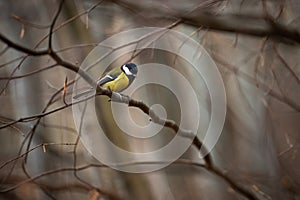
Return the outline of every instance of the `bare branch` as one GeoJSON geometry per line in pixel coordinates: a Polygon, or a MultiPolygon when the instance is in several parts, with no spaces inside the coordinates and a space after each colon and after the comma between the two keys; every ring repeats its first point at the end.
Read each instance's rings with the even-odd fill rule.
{"type": "Polygon", "coordinates": [[[8,45],[8,46],[13,48],[21,52],[34,56],[41,56],[46,55],[48,54],[48,50],[42,50],[38,51],[27,48],[17,44],[13,42],[6,37],[1,33],[0,34],[0,40],[8,45]]]}
{"type": "Polygon", "coordinates": [[[55,24],[62,9],[62,8],[64,1],[65,0],[61,0],[60,4],[59,5],[58,9],[54,17],[50,26],[49,35],[48,46],[48,48],[51,52],[52,48],[52,45],[53,31],[55,24]]]}
{"type": "Polygon", "coordinates": [[[299,85],[300,83],[300,79],[297,74],[296,74],[292,68],[283,57],[280,53],[277,46],[275,44],[274,47],[273,47],[276,54],[279,59],[284,65],[296,80],[299,85]]]}

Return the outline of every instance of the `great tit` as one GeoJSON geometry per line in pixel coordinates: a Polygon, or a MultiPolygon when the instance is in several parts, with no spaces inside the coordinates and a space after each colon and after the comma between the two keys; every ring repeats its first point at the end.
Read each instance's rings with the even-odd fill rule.
{"type": "MultiPolygon", "coordinates": [[[[97,84],[97,85],[115,92],[120,92],[126,89],[132,83],[136,76],[138,71],[137,66],[133,63],[128,63],[126,64],[125,64],[120,67],[114,68],[107,73],[103,75],[98,79],[97,84]]],[[[92,89],[86,91],[75,96],[73,97],[76,99],[82,96],[86,95],[92,91],[92,89]]]]}

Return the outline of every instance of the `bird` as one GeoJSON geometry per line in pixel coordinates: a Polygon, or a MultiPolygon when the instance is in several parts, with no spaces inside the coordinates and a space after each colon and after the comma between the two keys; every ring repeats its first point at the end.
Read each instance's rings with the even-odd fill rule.
{"type": "MultiPolygon", "coordinates": [[[[121,92],[125,90],[125,89],[129,87],[136,77],[138,72],[138,69],[135,63],[127,63],[120,66],[121,67],[116,67],[111,70],[105,74],[104,74],[98,79],[97,84],[97,85],[115,92],[121,92]]],[[[93,88],[90,89],[79,94],[73,97],[74,99],[78,99],[80,97],[88,94],[93,91],[93,88]]]]}

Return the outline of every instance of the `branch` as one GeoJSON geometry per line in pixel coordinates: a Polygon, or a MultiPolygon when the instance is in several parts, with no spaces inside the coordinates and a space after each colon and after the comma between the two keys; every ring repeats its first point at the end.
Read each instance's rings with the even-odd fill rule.
{"type": "Polygon", "coordinates": [[[292,75],[296,80],[299,85],[300,83],[300,79],[296,73],[292,68],[287,62],[284,58],[280,53],[278,48],[279,47],[274,44],[273,48],[276,55],[279,59],[284,65],[287,69],[292,75]]]}
{"type": "Polygon", "coordinates": [[[35,74],[39,73],[43,71],[51,69],[57,66],[57,64],[52,64],[54,65],[50,65],[46,67],[35,70],[33,70],[33,71],[22,75],[14,76],[6,76],[0,77],[0,80],[9,80],[18,79],[34,75],[35,74]]]}
{"type": "Polygon", "coordinates": [[[163,7],[159,4],[151,4],[151,6],[144,6],[143,4],[132,1],[122,0],[113,0],[113,2],[123,7],[125,6],[132,9],[136,12],[141,13],[156,12],[156,17],[160,19],[170,20],[174,21],[174,17],[178,20],[182,20],[183,23],[197,27],[201,27],[217,31],[237,33],[246,35],[262,37],[266,37],[270,36],[274,38],[280,38],[283,42],[290,43],[300,43],[300,34],[298,30],[279,23],[279,22],[274,20],[270,20],[269,16],[252,16],[236,14],[218,14],[209,6],[219,1],[208,1],[204,3],[199,4],[196,9],[193,9],[193,12],[185,12],[178,9],[171,12],[163,7]]]}
{"type": "Polygon", "coordinates": [[[228,183],[232,189],[238,192],[249,199],[254,200],[259,199],[251,192],[235,183],[235,181],[228,176],[223,172],[216,168],[212,166],[213,167],[208,167],[207,170],[220,177],[228,183]]]}
{"type": "Polygon", "coordinates": [[[52,50],[52,45],[53,31],[54,27],[59,15],[61,12],[64,1],[65,0],[61,0],[60,4],[59,5],[58,9],[50,26],[49,34],[48,49],[51,50],[52,50]]]}
{"type": "MultiPolygon", "coordinates": [[[[231,178],[227,176],[227,175],[216,168],[212,167],[208,167],[198,162],[193,161],[185,159],[179,159],[175,161],[170,165],[180,164],[193,166],[200,167],[206,169],[222,179],[235,190],[249,199],[258,199],[253,194],[235,183],[231,178]]],[[[43,177],[48,175],[55,174],[63,172],[76,172],[85,170],[91,168],[108,168],[108,166],[101,164],[90,163],[82,166],[76,167],[61,168],[47,171],[27,179],[12,186],[4,189],[0,190],[1,193],[5,193],[14,190],[27,183],[34,182],[43,177]]],[[[127,166],[144,165],[154,165],[158,164],[169,163],[168,161],[144,161],[142,162],[127,162],[116,164],[112,167],[123,167],[127,166]]],[[[100,192],[103,194],[107,194],[107,192],[103,191],[100,192]]],[[[36,146],[35,149],[37,148],[36,146]]],[[[112,195],[111,193],[110,196],[112,195]]]]}
{"type": "Polygon", "coordinates": [[[281,38],[285,41],[300,43],[300,33],[296,29],[292,29],[280,24],[276,22],[270,23],[269,20],[262,18],[251,18],[246,16],[240,15],[232,15],[228,14],[224,15],[215,15],[211,13],[202,12],[198,12],[191,15],[185,17],[177,16],[184,21],[184,23],[198,27],[202,26],[210,29],[219,31],[236,33],[253,36],[265,37],[272,36],[276,38],[281,38]]]}
{"type": "MultiPolygon", "coordinates": [[[[257,83],[255,79],[250,75],[240,70],[235,66],[227,62],[220,56],[216,54],[212,54],[214,60],[221,64],[223,66],[242,78],[246,81],[254,85],[258,84],[257,83]]],[[[259,83],[261,89],[269,91],[269,95],[275,99],[287,105],[296,111],[300,112],[300,105],[296,102],[293,101],[293,100],[281,95],[272,88],[266,84],[261,82],[262,83],[259,83]]]]}
{"type": "Polygon", "coordinates": [[[6,37],[1,33],[0,34],[0,40],[6,44],[10,47],[14,48],[14,49],[24,53],[28,54],[32,56],[39,56],[46,55],[48,54],[48,50],[43,50],[37,51],[39,50],[33,50],[17,44],[13,42],[6,37]]]}

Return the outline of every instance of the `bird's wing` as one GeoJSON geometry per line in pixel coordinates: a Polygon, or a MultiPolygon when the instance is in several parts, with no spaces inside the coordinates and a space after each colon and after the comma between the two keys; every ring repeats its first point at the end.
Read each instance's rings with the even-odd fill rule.
{"type": "Polygon", "coordinates": [[[108,82],[115,80],[119,75],[122,72],[120,68],[115,68],[117,69],[114,69],[104,76],[97,81],[97,85],[100,85],[101,86],[108,82]]]}
{"type": "Polygon", "coordinates": [[[97,81],[97,85],[100,85],[101,86],[108,82],[115,80],[114,79],[112,76],[108,75],[105,76],[101,78],[101,79],[97,81]]]}

